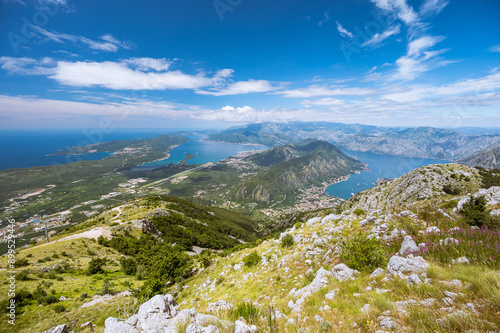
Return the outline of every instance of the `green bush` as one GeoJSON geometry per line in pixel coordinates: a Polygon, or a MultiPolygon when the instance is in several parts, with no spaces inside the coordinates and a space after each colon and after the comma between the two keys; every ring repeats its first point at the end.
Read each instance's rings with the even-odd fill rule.
{"type": "Polygon", "coordinates": [[[121,268],[124,273],[128,275],[135,275],[137,270],[137,264],[135,260],[136,259],[122,257],[120,260],[121,268]]]}
{"type": "Polygon", "coordinates": [[[340,244],[340,254],[338,258],[350,268],[365,272],[370,272],[374,269],[382,266],[386,263],[387,251],[383,243],[375,238],[371,239],[359,233],[358,235],[340,244]]]}
{"type": "Polygon", "coordinates": [[[261,260],[261,258],[257,252],[258,251],[253,251],[248,255],[243,258],[243,260],[244,264],[248,267],[252,267],[258,264],[261,260]]]}
{"type": "Polygon", "coordinates": [[[58,301],[56,297],[51,295],[48,295],[43,286],[42,285],[38,285],[36,289],[33,293],[33,297],[39,304],[46,305],[50,304],[55,303],[58,301]]]}
{"type": "Polygon", "coordinates": [[[21,258],[23,259],[17,259],[14,264],[14,267],[18,268],[19,267],[24,267],[29,265],[30,264],[28,260],[25,258],[21,258]]]}
{"type": "Polygon", "coordinates": [[[100,258],[93,258],[89,263],[86,272],[88,275],[92,275],[100,273],[104,273],[104,269],[101,267],[106,263],[106,259],[100,258]]]}
{"type": "Polygon", "coordinates": [[[142,280],[146,279],[148,274],[148,270],[146,266],[144,265],[138,265],[137,268],[136,273],[136,277],[138,280],[142,280]]]}
{"type": "Polygon", "coordinates": [[[29,270],[22,270],[22,271],[17,274],[16,273],[15,279],[21,281],[25,281],[29,279],[29,270]]]}
{"type": "Polygon", "coordinates": [[[82,292],[84,293],[81,293],[79,297],[80,301],[82,301],[89,297],[87,293],[86,292],[82,292]]]}
{"type": "Polygon", "coordinates": [[[55,312],[56,313],[60,313],[65,312],[66,309],[65,308],[62,304],[58,304],[53,307],[53,308],[55,312]]]}
{"type": "Polygon", "coordinates": [[[100,294],[103,295],[108,295],[106,294],[112,295],[115,293],[112,289],[112,288],[114,285],[114,284],[110,279],[106,278],[107,279],[104,279],[100,294]]]}
{"type": "Polygon", "coordinates": [[[467,223],[472,226],[476,226],[481,227],[484,225],[489,225],[492,221],[489,212],[486,207],[487,206],[487,202],[484,196],[480,196],[476,198],[471,196],[469,201],[463,205],[461,210],[459,212],[467,223]]]}
{"type": "Polygon", "coordinates": [[[300,229],[303,225],[303,223],[302,222],[298,222],[296,223],[295,224],[295,229],[300,229]]]}
{"type": "Polygon", "coordinates": [[[365,211],[362,209],[359,208],[355,210],[354,209],[353,213],[358,216],[365,215],[365,211]]]}
{"type": "Polygon", "coordinates": [[[447,184],[442,187],[443,192],[444,192],[451,195],[460,195],[461,193],[461,189],[450,184],[447,184]]]}
{"type": "Polygon", "coordinates": [[[287,248],[293,246],[294,244],[293,236],[291,234],[287,234],[282,238],[281,242],[281,246],[285,248],[287,248]]]}

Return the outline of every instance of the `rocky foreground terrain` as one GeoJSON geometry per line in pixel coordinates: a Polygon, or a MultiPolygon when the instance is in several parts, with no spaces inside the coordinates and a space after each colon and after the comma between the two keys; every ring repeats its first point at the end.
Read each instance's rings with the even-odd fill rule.
{"type": "MultiPolygon", "coordinates": [[[[212,254],[209,265],[198,268],[191,278],[168,286],[164,293],[155,295],[144,302],[138,302],[135,310],[108,317],[102,326],[96,325],[91,330],[108,332],[327,332],[497,332],[500,328],[500,236],[497,217],[500,212],[500,187],[485,188],[476,169],[454,164],[421,167],[399,178],[363,192],[345,203],[341,208],[313,212],[278,236],[264,241],[254,247],[244,249],[223,257],[212,254]],[[482,226],[467,220],[462,210],[478,198],[484,198],[486,209],[482,226]]],[[[47,332],[90,331],[91,326],[75,327],[64,321],[47,332]]]]}

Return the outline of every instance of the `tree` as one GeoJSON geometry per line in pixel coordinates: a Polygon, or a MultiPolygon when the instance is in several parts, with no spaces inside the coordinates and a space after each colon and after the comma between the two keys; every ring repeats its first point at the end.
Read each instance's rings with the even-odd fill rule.
{"type": "Polygon", "coordinates": [[[88,275],[92,275],[100,273],[104,273],[104,269],[101,267],[106,264],[106,259],[102,258],[92,258],[88,265],[87,272],[88,275]]]}
{"type": "Polygon", "coordinates": [[[472,226],[482,227],[483,225],[487,225],[491,222],[491,218],[488,210],[487,209],[487,202],[484,196],[475,197],[471,196],[468,202],[464,204],[459,212],[467,223],[472,226]]]}

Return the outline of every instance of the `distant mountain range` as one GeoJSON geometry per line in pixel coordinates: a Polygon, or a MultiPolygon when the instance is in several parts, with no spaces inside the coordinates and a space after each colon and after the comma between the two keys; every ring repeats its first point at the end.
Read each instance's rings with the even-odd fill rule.
{"type": "MultiPolygon", "coordinates": [[[[343,149],[357,151],[422,158],[432,158],[457,161],[489,147],[500,142],[500,134],[466,134],[458,130],[442,129],[430,127],[406,128],[394,128],[363,125],[319,122],[293,122],[289,123],[271,123],[253,124],[237,129],[233,129],[209,136],[210,140],[220,142],[243,143],[274,145],[297,142],[304,139],[311,138],[327,141],[343,149]]],[[[478,129],[464,131],[471,133],[479,133],[478,129]]]]}
{"type": "Polygon", "coordinates": [[[500,143],[495,144],[489,147],[460,160],[459,163],[471,166],[477,166],[489,169],[500,169],[500,143]]]}

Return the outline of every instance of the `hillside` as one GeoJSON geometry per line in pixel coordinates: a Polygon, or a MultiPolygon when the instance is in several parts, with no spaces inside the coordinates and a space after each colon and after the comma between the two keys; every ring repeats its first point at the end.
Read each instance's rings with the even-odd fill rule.
{"type": "Polygon", "coordinates": [[[300,189],[313,185],[320,186],[326,181],[347,176],[351,173],[362,169],[364,165],[357,160],[344,154],[336,147],[326,142],[312,139],[308,139],[298,143],[273,148],[264,152],[251,155],[244,160],[256,164],[259,169],[256,175],[236,186],[232,191],[232,197],[238,199],[246,199],[261,202],[284,201],[288,197],[298,195],[300,189]]]}
{"type": "MultiPolygon", "coordinates": [[[[387,332],[437,332],[496,331],[500,326],[498,307],[500,303],[499,277],[500,259],[497,252],[500,242],[498,217],[494,217],[500,207],[500,186],[481,190],[482,178],[472,169],[454,164],[423,167],[415,171],[423,178],[437,183],[431,195],[412,203],[418,188],[408,188],[407,195],[403,184],[417,176],[411,173],[394,180],[400,186],[382,187],[385,194],[401,198],[400,204],[392,207],[386,202],[359,198],[349,200],[342,208],[304,213],[300,221],[278,236],[254,243],[238,251],[221,254],[205,252],[181,263],[182,254],[171,248],[176,255],[164,257],[161,266],[144,257],[138,262],[152,265],[155,269],[143,284],[138,269],[134,276],[125,274],[118,266],[119,251],[92,241],[73,240],[64,247],[54,248],[62,242],[21,250],[18,257],[29,260],[28,280],[18,281],[20,287],[32,291],[39,285],[53,281],[54,296],[64,295],[66,299],[57,302],[65,307],[61,313],[54,312],[54,304],[39,307],[34,299],[23,306],[25,326],[19,326],[19,331],[39,331],[60,325],[58,329],[78,332],[103,331],[108,333],[154,331],[177,332],[387,332]],[[469,193],[485,197],[486,208],[496,211],[483,216],[483,220],[490,228],[478,227],[456,208],[466,205],[469,193]],[[78,269],[38,273],[43,264],[33,264],[46,252],[59,254],[59,259],[49,258],[51,267],[63,257],[78,269]],[[96,256],[106,256],[108,260],[103,273],[88,275],[77,273],[90,258],[87,249],[96,256]],[[78,295],[85,290],[90,298],[112,281],[114,292],[123,292],[114,297],[94,296],[92,306],[83,307],[90,299],[78,295]],[[166,267],[174,268],[168,275],[169,283],[157,285],[153,282],[166,267]],[[439,185],[461,186],[461,194],[451,194],[437,191],[439,185]],[[122,291],[139,290],[140,302],[134,303],[131,295],[122,291]],[[51,272],[63,279],[46,279],[51,272]],[[359,202],[371,203],[362,210],[359,202]]],[[[152,214],[159,209],[175,211],[168,197],[151,204],[147,201],[132,202],[118,216],[112,210],[99,217],[101,226],[105,227],[120,219],[118,228],[132,227],[129,233],[142,238],[130,221],[152,214]]],[[[368,197],[376,194],[366,191],[359,196],[368,197]]],[[[205,215],[212,208],[204,208],[198,213],[205,215]]],[[[191,209],[182,208],[183,215],[191,209]]],[[[132,260],[136,255],[125,255],[132,260]]],[[[157,243],[161,247],[170,245],[157,243]]]]}
{"type": "Polygon", "coordinates": [[[452,193],[456,195],[470,193],[476,191],[481,187],[482,179],[478,170],[465,166],[457,164],[445,164],[443,165],[429,165],[415,169],[404,175],[396,179],[385,182],[365,191],[359,193],[343,204],[345,208],[354,209],[360,208],[365,210],[386,209],[408,206],[423,201],[441,197],[447,194],[452,193]]]}
{"type": "MultiPolygon", "coordinates": [[[[466,134],[459,131],[429,127],[409,128],[405,129],[370,126],[353,124],[353,125],[333,123],[315,122],[311,123],[294,122],[285,124],[271,123],[255,124],[239,129],[233,129],[223,141],[232,142],[231,140],[242,133],[251,133],[253,142],[259,142],[259,138],[269,138],[275,136],[280,138],[280,145],[288,138],[289,142],[296,142],[303,139],[312,138],[327,141],[343,149],[357,151],[410,157],[431,158],[456,161],[488,147],[500,141],[500,134],[466,134]]],[[[212,140],[217,141],[219,135],[212,140]]]]}
{"type": "Polygon", "coordinates": [[[471,155],[461,159],[457,162],[473,167],[476,166],[482,167],[488,169],[500,169],[500,144],[496,144],[484,149],[471,155]]]}

